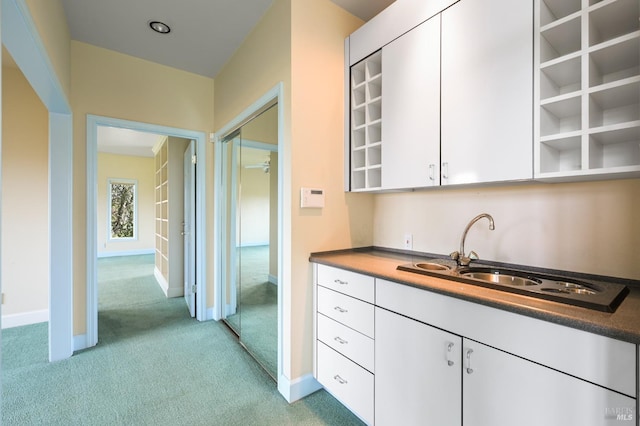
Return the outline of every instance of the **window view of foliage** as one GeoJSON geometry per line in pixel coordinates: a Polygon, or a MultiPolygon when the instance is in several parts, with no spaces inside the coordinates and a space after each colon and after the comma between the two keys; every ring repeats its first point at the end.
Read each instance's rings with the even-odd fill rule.
{"type": "Polygon", "coordinates": [[[111,238],[134,238],[134,206],[135,184],[129,183],[111,183],[111,238]]]}

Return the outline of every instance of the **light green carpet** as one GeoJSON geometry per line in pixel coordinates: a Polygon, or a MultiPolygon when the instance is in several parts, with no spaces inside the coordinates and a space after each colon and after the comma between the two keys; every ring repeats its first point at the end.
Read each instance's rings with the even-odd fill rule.
{"type": "Polygon", "coordinates": [[[293,404],[288,404],[277,391],[274,383],[241,346],[223,324],[211,321],[202,323],[189,318],[183,298],[166,299],[153,278],[153,256],[133,256],[124,258],[99,259],[99,345],[78,353],[69,359],[54,363],[47,362],[47,323],[2,330],[2,425],[324,425],[340,425],[361,424],[355,417],[323,390],[293,404]]]}

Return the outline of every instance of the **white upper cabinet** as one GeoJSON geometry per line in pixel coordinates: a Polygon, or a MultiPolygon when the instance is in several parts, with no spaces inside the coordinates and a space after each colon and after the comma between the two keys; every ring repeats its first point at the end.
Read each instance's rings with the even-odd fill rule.
{"type": "Polygon", "coordinates": [[[532,141],[533,137],[533,100],[532,93],[533,71],[533,6],[531,0],[462,0],[442,13],[442,68],[441,72],[442,96],[441,146],[442,184],[463,184],[531,179],[533,175],[532,141]]]}
{"type": "Polygon", "coordinates": [[[458,0],[397,0],[353,33],[349,38],[349,65],[353,65],[373,53],[440,12],[458,0]]]}
{"type": "Polygon", "coordinates": [[[634,0],[535,0],[536,13],[535,132],[535,177],[541,179],[576,180],[640,175],[640,20],[640,1],[634,0]]]}
{"type": "Polygon", "coordinates": [[[440,141],[440,15],[430,19],[408,33],[382,48],[382,62],[384,69],[382,91],[382,189],[391,189],[412,188],[439,185],[440,141]]]}

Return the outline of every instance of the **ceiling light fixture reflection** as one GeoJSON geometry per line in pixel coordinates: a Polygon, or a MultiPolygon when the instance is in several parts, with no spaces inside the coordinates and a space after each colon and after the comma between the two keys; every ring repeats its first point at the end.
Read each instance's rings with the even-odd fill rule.
{"type": "Polygon", "coordinates": [[[166,24],[160,21],[149,21],[149,26],[155,31],[161,34],[166,34],[170,32],[171,31],[170,27],[166,24]]]}

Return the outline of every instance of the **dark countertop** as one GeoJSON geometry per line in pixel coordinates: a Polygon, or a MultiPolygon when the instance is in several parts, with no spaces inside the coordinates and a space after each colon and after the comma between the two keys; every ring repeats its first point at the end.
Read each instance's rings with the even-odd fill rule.
{"type": "Polygon", "coordinates": [[[332,266],[388,280],[496,308],[632,343],[640,345],[640,286],[627,283],[630,292],[615,311],[610,313],[554,302],[464,283],[448,279],[429,276],[395,269],[399,265],[434,257],[424,255],[370,247],[318,253],[311,253],[310,262],[332,266]]]}

